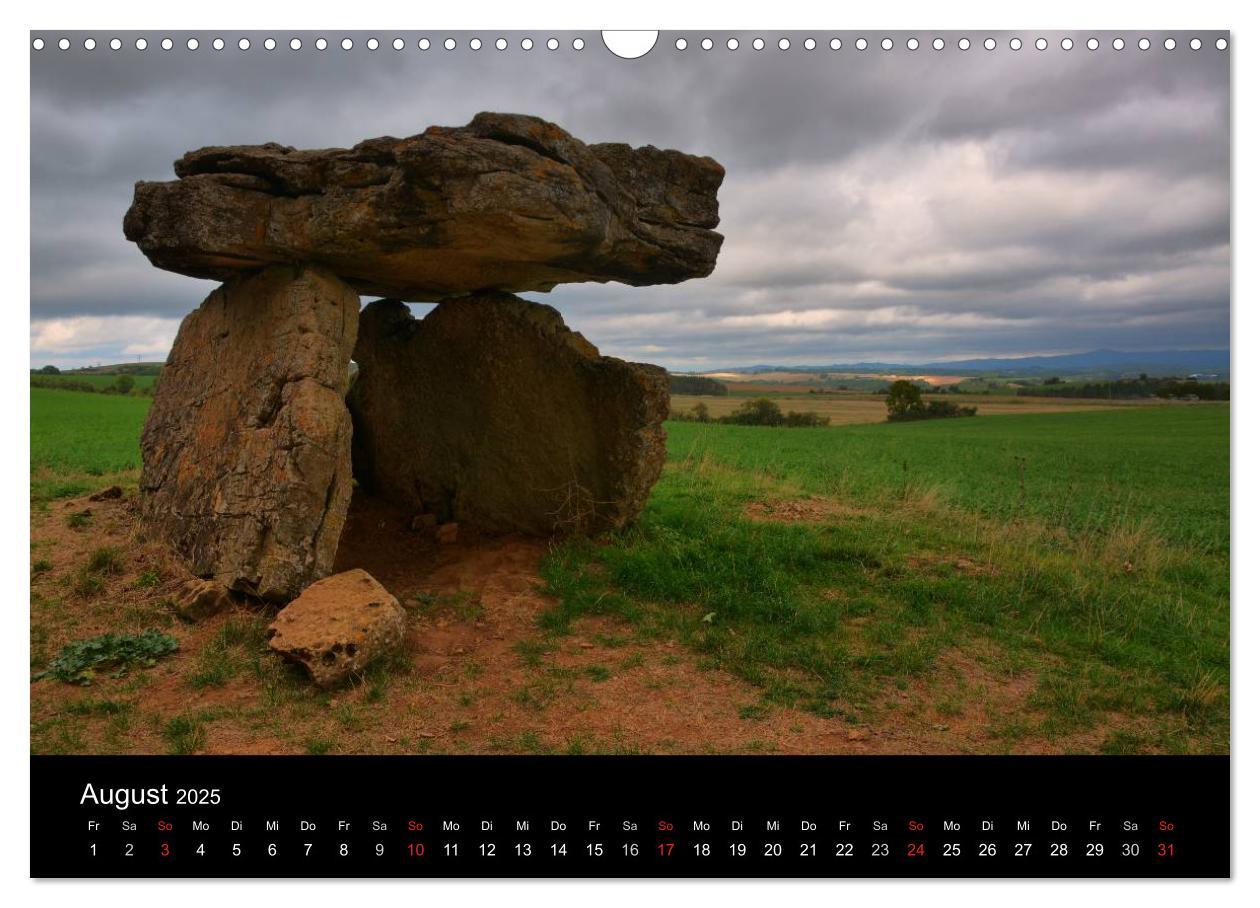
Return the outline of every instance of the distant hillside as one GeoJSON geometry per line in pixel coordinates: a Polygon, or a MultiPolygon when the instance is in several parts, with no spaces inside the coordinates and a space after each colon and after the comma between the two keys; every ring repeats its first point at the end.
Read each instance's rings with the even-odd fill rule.
{"type": "Polygon", "coordinates": [[[1230,366],[1230,351],[1226,349],[1207,350],[1174,350],[1139,352],[1107,350],[1044,356],[988,358],[920,363],[863,362],[843,364],[792,366],[759,365],[711,371],[746,373],[769,372],[888,372],[929,374],[947,372],[951,374],[984,373],[998,373],[1006,375],[1097,374],[1121,374],[1145,372],[1152,375],[1210,373],[1228,377],[1230,366]]]}
{"type": "Polygon", "coordinates": [[[133,362],[68,369],[63,370],[50,365],[30,369],[32,374],[43,374],[62,375],[70,377],[80,377],[97,375],[110,376],[122,375],[141,376],[155,376],[159,374],[164,364],[163,362],[133,362]]]}
{"type": "Polygon", "coordinates": [[[63,370],[62,374],[71,375],[97,374],[102,375],[117,375],[121,374],[138,375],[158,375],[164,362],[135,362],[77,368],[77,369],[63,370]]]}

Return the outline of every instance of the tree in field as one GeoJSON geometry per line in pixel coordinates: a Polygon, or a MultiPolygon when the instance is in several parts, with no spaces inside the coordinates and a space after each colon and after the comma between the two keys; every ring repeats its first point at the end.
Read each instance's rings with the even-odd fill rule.
{"type": "Polygon", "coordinates": [[[59,368],[54,365],[46,365],[38,370],[40,374],[51,375],[60,374],[59,368]]]}
{"type": "Polygon", "coordinates": [[[889,386],[887,398],[888,421],[903,421],[974,416],[978,409],[973,406],[962,406],[945,400],[933,400],[925,404],[919,387],[907,380],[897,380],[889,386]]]}
{"type": "Polygon", "coordinates": [[[117,392],[124,395],[129,394],[135,385],[135,380],[131,375],[123,374],[116,378],[114,384],[117,392]]]}
{"type": "Polygon", "coordinates": [[[886,403],[889,421],[895,421],[913,418],[924,409],[920,388],[912,382],[907,380],[898,380],[891,383],[888,389],[886,403]]]}
{"type": "Polygon", "coordinates": [[[736,411],[723,419],[724,422],[745,425],[777,426],[783,424],[784,418],[782,411],[775,402],[767,398],[757,398],[744,401],[736,411]]]}

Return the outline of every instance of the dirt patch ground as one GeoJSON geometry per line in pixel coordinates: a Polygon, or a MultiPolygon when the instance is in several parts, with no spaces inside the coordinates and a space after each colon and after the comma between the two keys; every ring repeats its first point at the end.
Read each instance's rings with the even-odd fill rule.
{"type": "Polygon", "coordinates": [[[965,555],[957,554],[922,553],[909,556],[906,560],[907,566],[913,571],[920,572],[949,571],[972,577],[997,577],[1000,572],[994,564],[978,561],[965,555]]]}
{"type": "Polygon", "coordinates": [[[836,518],[858,516],[866,512],[862,509],[847,506],[836,500],[817,497],[808,498],[753,502],[744,507],[744,516],[751,520],[788,523],[820,522],[836,518]]]}
{"type": "MultiPolygon", "coordinates": [[[[887,691],[872,710],[873,718],[871,735],[885,737],[885,747],[871,752],[894,753],[991,753],[998,751],[1022,754],[1097,753],[1110,727],[1106,726],[1052,738],[1026,733],[1025,729],[1036,726],[1045,715],[1028,706],[1038,684],[1036,673],[1029,671],[1003,671],[996,653],[979,643],[966,650],[950,649],[941,654],[933,671],[887,691]],[[1009,738],[1008,747],[996,747],[998,740],[1009,738]]],[[[1117,716],[1115,727],[1129,723],[1117,716]]]]}
{"type": "MultiPolygon", "coordinates": [[[[514,537],[484,538],[465,532],[454,545],[439,546],[425,534],[407,529],[409,516],[378,500],[355,498],[336,568],[363,567],[394,593],[410,614],[405,653],[394,663],[331,695],[313,689],[296,667],[281,664],[261,642],[271,612],[242,602],[234,611],[195,625],[175,620],[169,602],[185,575],[160,546],[140,540],[132,497],[98,503],[82,498],[57,503],[32,517],[32,674],[42,669],[63,644],[109,631],[134,632],[155,625],[178,638],[179,652],[118,678],[102,676],[83,687],[48,680],[31,684],[32,747],[35,752],[384,753],[642,752],[647,753],[957,753],[1005,751],[1002,727],[1023,709],[1034,684],[1032,674],[1005,676],[976,656],[953,651],[934,668],[880,699],[860,724],[767,704],[756,688],[723,671],[704,668],[695,654],[672,640],[646,639],[613,618],[581,618],[570,635],[551,637],[540,631],[536,618],[553,604],[541,591],[537,568],[546,543],[514,537]],[[118,568],[83,582],[92,553],[104,547],[118,554],[118,568]]],[[[835,504],[808,500],[750,505],[753,519],[810,520],[835,516],[835,504]]],[[[1094,742],[1020,740],[1019,749],[1037,752],[1088,749],[1094,742]]]]}

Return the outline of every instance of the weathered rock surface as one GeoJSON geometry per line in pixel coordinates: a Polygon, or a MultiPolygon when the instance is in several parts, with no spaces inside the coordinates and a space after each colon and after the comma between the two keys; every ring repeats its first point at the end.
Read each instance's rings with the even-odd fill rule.
{"type": "Polygon", "coordinates": [[[617,281],[635,285],[673,283],[711,273],[719,248],[717,192],[725,170],[710,158],[623,144],[586,145],[558,127],[535,117],[484,112],[461,128],[432,127],[412,138],[372,138],[349,149],[299,150],[276,144],[205,148],[188,153],[175,164],[176,182],[139,182],[123,228],[156,267],[196,277],[224,280],[274,263],[314,263],[324,266],[362,293],[422,302],[483,290],[538,291],[569,281],[617,281]]]}
{"type": "Polygon", "coordinates": [[[192,573],[264,600],[286,601],[331,569],[351,492],[351,421],[344,404],[348,364],[356,339],[359,298],[351,288],[319,268],[279,266],[225,283],[184,319],[164,369],[141,438],[143,469],[140,486],[143,525],[185,557],[192,573]]]}
{"type": "Polygon", "coordinates": [[[422,320],[416,320],[401,301],[375,301],[362,312],[355,358],[360,370],[347,400],[354,418],[354,470],[363,486],[447,521],[487,530],[547,534],[570,531],[598,533],[620,527],[637,516],[661,470],[665,455],[662,423],[668,412],[668,382],[664,369],[603,356],[579,334],[569,330],[553,308],[504,294],[482,294],[442,302],[422,320]]]}
{"type": "Polygon", "coordinates": [[[311,585],[296,599],[280,611],[269,629],[269,647],[284,658],[303,664],[317,685],[326,688],[342,683],[353,673],[360,672],[375,660],[400,648],[405,632],[405,612],[395,598],[366,571],[356,569],[328,577],[311,585]]]}
{"type": "Polygon", "coordinates": [[[177,614],[186,621],[195,622],[211,617],[228,609],[234,604],[228,588],[217,581],[196,579],[184,584],[175,600],[174,607],[177,614]]]}

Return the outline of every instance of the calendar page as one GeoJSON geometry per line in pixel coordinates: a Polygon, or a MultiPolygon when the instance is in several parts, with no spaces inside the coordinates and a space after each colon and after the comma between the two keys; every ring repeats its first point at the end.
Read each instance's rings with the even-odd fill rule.
{"type": "Polygon", "coordinates": [[[32,877],[1063,877],[1229,877],[1230,870],[1231,33],[1219,30],[993,31],[208,31],[30,31],[30,757],[33,843],[32,877]]]}

